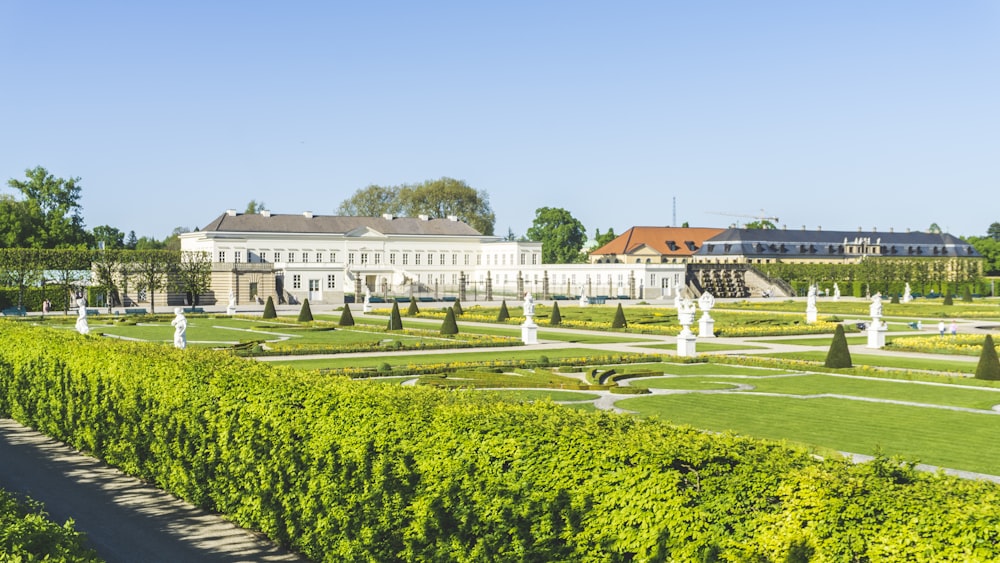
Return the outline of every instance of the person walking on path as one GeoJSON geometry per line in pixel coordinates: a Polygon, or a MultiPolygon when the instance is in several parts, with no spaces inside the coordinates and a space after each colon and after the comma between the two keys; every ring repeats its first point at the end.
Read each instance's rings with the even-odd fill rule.
{"type": "Polygon", "coordinates": [[[953,320],[950,325],[950,328],[951,336],[954,337],[957,335],[957,323],[953,320]]]}
{"type": "Polygon", "coordinates": [[[942,320],[938,323],[938,328],[939,334],[942,338],[944,336],[946,327],[944,321],[942,320]]]}

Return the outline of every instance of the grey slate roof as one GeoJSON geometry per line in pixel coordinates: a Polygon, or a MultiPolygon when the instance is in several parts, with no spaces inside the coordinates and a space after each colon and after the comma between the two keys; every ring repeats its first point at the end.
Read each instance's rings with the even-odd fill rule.
{"type": "Polygon", "coordinates": [[[404,217],[390,218],[378,217],[335,216],[294,214],[270,214],[270,215],[238,213],[231,215],[227,211],[200,230],[208,232],[249,233],[345,234],[359,228],[366,227],[387,235],[458,236],[484,236],[464,222],[450,219],[427,219],[404,217]]]}
{"type": "Polygon", "coordinates": [[[922,232],[872,232],[753,229],[729,229],[707,240],[694,256],[702,257],[742,255],[751,258],[797,259],[812,258],[840,258],[858,255],[849,253],[845,246],[862,244],[879,246],[881,255],[887,257],[962,257],[977,258],[981,256],[971,245],[952,235],[945,233],[937,234],[922,232]]]}

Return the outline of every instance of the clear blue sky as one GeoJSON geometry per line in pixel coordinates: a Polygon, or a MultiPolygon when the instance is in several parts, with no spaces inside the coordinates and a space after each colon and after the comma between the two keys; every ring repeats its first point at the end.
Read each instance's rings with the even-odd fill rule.
{"type": "Polygon", "coordinates": [[[925,230],[932,222],[957,235],[982,235],[1000,216],[1000,4],[995,0],[692,1],[326,2],[191,1],[143,2],[0,0],[0,177],[24,179],[24,170],[41,164],[57,177],[82,177],[84,215],[88,228],[104,224],[162,239],[176,226],[201,227],[229,207],[242,211],[253,198],[279,213],[333,213],[342,200],[369,184],[394,185],[450,176],[489,193],[499,234],[526,232],[540,206],[565,208],[588,230],[672,224],[675,197],[677,224],[720,227],[753,219],[716,214],[773,215],[789,228],[925,230]]]}

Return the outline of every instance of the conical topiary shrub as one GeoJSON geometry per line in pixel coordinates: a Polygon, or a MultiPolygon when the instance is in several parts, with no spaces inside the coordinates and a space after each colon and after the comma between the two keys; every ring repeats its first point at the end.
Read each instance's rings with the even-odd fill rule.
{"type": "Polygon", "coordinates": [[[973,300],[972,294],[970,288],[966,285],[963,292],[962,302],[972,302],[973,300]]]}
{"type": "Polygon", "coordinates": [[[950,292],[949,292],[944,296],[943,305],[948,306],[954,305],[953,304],[953,298],[950,292]]]}
{"type": "Polygon", "coordinates": [[[268,296],[263,313],[262,318],[267,319],[272,319],[277,317],[275,308],[272,297],[268,296]]]}
{"type": "Polygon", "coordinates": [[[338,322],[338,326],[354,326],[355,322],[351,311],[348,304],[345,303],[342,312],[341,316],[338,322]]]}
{"type": "Polygon", "coordinates": [[[975,378],[987,380],[1000,380],[1000,360],[996,351],[991,334],[987,334],[983,343],[983,347],[975,373],[975,378]]]}
{"type": "Polygon", "coordinates": [[[415,299],[411,299],[407,311],[407,316],[416,316],[420,313],[415,299]]]}
{"type": "Polygon", "coordinates": [[[552,326],[558,326],[561,322],[561,314],[557,302],[555,302],[550,316],[549,323],[552,326]]]}
{"type": "Polygon", "coordinates": [[[460,302],[460,300],[456,299],[452,307],[453,311],[456,316],[461,316],[465,313],[460,302]]]}
{"type": "Polygon", "coordinates": [[[401,317],[398,305],[398,302],[394,302],[389,321],[388,320],[387,330],[402,330],[403,326],[402,325],[401,317]]]}
{"type": "Polygon", "coordinates": [[[621,303],[619,303],[616,311],[615,316],[612,322],[612,328],[627,328],[627,323],[621,303]]]}
{"type": "Polygon", "coordinates": [[[452,308],[446,308],[446,316],[440,329],[440,335],[454,335],[459,333],[454,311],[452,308]]]}
{"type": "Polygon", "coordinates": [[[842,325],[838,324],[824,364],[825,367],[838,369],[852,367],[852,361],[844,330],[842,325]]]}
{"type": "Polygon", "coordinates": [[[898,294],[894,293],[893,293],[891,297],[890,302],[892,304],[899,304],[900,302],[900,298],[898,294]]]}
{"type": "Polygon", "coordinates": [[[297,320],[300,322],[308,322],[313,321],[313,317],[309,303],[309,299],[305,299],[302,304],[297,320]]]}
{"type": "Polygon", "coordinates": [[[505,300],[503,300],[497,317],[497,322],[503,322],[507,321],[510,317],[506,304],[505,300]]]}

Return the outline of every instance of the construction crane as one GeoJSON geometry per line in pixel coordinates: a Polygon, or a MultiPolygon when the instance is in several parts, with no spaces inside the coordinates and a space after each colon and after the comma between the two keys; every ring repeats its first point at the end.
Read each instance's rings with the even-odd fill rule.
{"type": "MultiPolygon", "coordinates": [[[[721,212],[707,212],[712,214],[753,219],[761,225],[763,226],[769,223],[774,227],[771,228],[777,228],[777,223],[781,220],[777,217],[767,216],[765,210],[761,209],[759,215],[740,214],[721,212]]],[[[736,226],[738,229],[739,225],[737,222],[736,226]]]]}

